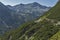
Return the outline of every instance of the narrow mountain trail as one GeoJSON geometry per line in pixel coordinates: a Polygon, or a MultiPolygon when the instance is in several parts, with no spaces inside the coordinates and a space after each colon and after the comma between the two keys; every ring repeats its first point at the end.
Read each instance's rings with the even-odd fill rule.
{"type": "Polygon", "coordinates": [[[51,22],[52,23],[56,26],[60,25],[60,21],[52,19],[50,19],[46,18],[46,20],[51,22]],[[56,23],[55,24],[55,22],[56,22],[56,23]]]}
{"type": "Polygon", "coordinates": [[[48,14],[35,21],[33,21],[37,23],[41,21],[42,21],[48,17],[51,13],[48,14]]]}
{"type": "Polygon", "coordinates": [[[25,35],[24,33],[19,39],[23,38],[25,35]]]}
{"type": "MultiPolygon", "coordinates": [[[[37,23],[44,20],[44,19],[48,21],[51,21],[53,23],[57,20],[47,18],[47,16],[45,17],[44,15],[44,18],[40,18],[40,19],[35,21],[35,23],[37,23]]],[[[58,22],[53,25],[60,25],[60,21],[56,21],[58,22]]]]}
{"type": "Polygon", "coordinates": [[[59,20],[56,24],[56,25],[60,25],[60,21],[59,20]]]}
{"type": "Polygon", "coordinates": [[[13,39],[12,38],[12,36],[10,36],[9,40],[13,39]]]}

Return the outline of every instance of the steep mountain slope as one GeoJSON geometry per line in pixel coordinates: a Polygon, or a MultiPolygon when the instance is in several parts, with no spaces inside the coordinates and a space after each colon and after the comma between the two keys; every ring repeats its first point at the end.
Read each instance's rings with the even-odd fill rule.
{"type": "Polygon", "coordinates": [[[4,33],[3,30],[6,30],[8,27],[7,23],[8,25],[8,19],[10,22],[11,17],[12,18],[10,13],[13,11],[11,10],[5,6],[5,5],[0,2],[0,34],[2,34],[4,33]]]}
{"type": "Polygon", "coordinates": [[[55,35],[55,34],[60,32],[60,15],[59,17],[60,13],[60,0],[56,5],[42,16],[41,17],[40,19],[26,23],[21,26],[21,27],[17,29],[6,33],[1,40],[51,40],[51,37],[55,35]]]}
{"type": "Polygon", "coordinates": [[[43,13],[46,12],[49,8],[45,6],[43,6],[35,2],[35,3],[31,3],[31,4],[24,4],[25,6],[23,6],[21,3],[20,5],[16,5],[16,6],[10,6],[10,5],[7,5],[7,6],[0,2],[0,34],[4,34],[7,31],[14,29],[18,27],[24,23],[35,19],[42,15],[43,13]],[[34,6],[33,8],[32,6],[34,6]],[[40,11],[39,9],[41,9],[40,11]],[[46,10],[46,11],[43,10],[46,10]],[[22,7],[24,7],[22,8],[22,7]],[[41,6],[42,6],[42,7],[41,6]],[[41,7],[41,8],[40,7],[41,7]],[[32,9],[33,9],[33,10],[32,9]]]}
{"type": "MultiPolygon", "coordinates": [[[[9,31],[7,30],[13,29],[18,26],[18,22],[17,24],[18,21],[18,18],[16,16],[15,11],[14,11],[10,9],[6,6],[0,2],[0,35],[3,34],[5,33],[3,32],[9,31]]],[[[20,20],[19,22],[21,23],[20,20]]]]}

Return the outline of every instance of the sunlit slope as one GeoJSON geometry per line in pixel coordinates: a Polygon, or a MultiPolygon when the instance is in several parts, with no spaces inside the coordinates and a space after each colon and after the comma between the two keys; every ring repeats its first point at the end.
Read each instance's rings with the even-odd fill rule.
{"type": "Polygon", "coordinates": [[[49,39],[51,40],[60,40],[60,31],[58,32],[49,39]]]}
{"type": "Polygon", "coordinates": [[[54,7],[47,12],[45,12],[47,13],[43,15],[40,19],[26,23],[21,26],[17,29],[13,31],[7,32],[4,36],[4,38],[3,36],[1,40],[51,40],[51,37],[55,36],[57,32],[57,34],[58,34],[60,30],[60,15],[59,17],[60,13],[60,2],[58,2],[54,7]]]}

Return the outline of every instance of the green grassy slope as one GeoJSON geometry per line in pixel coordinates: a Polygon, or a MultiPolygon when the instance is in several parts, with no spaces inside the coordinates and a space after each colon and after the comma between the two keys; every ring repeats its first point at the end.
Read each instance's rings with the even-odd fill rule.
{"type": "Polygon", "coordinates": [[[52,9],[48,11],[46,14],[43,15],[41,18],[35,21],[30,22],[23,24],[22,26],[20,26],[21,27],[15,30],[8,32],[2,37],[1,40],[51,40],[51,36],[52,38],[55,38],[53,37],[56,33],[59,33],[60,30],[60,16],[59,15],[60,15],[60,2],[58,2],[52,9]],[[40,20],[40,19],[42,19],[40,20]],[[41,21],[41,20],[43,20],[41,21]]]}
{"type": "Polygon", "coordinates": [[[58,32],[49,39],[51,40],[60,40],[60,31],[58,32]]]}

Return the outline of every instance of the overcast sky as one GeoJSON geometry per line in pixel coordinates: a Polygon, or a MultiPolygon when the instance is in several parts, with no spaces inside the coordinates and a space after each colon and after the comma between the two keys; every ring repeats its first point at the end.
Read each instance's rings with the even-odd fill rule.
{"type": "Polygon", "coordinates": [[[22,3],[25,4],[35,2],[37,2],[43,5],[50,6],[54,6],[57,2],[59,0],[0,0],[0,2],[1,2],[6,5],[13,5],[11,6],[22,3]]]}

